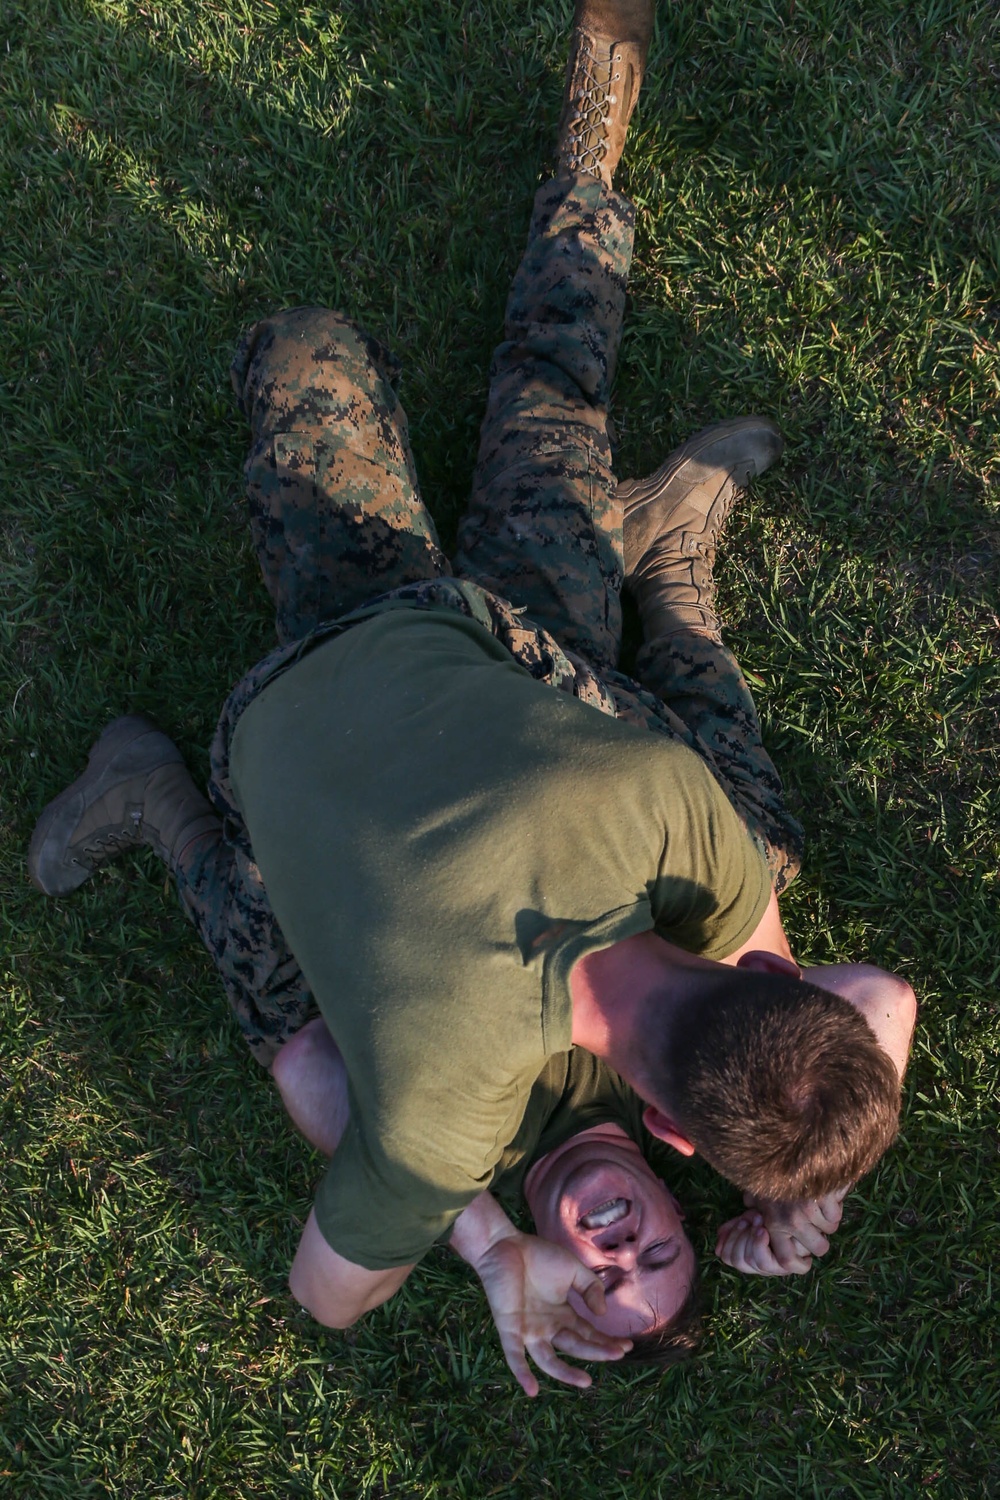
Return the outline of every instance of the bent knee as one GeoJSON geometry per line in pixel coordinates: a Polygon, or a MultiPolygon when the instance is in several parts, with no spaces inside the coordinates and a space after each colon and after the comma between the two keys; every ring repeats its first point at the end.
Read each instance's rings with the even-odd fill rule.
{"type": "Polygon", "coordinates": [[[331,383],[331,367],[344,366],[354,382],[369,383],[381,361],[376,356],[390,357],[351,319],[344,314],[318,305],[289,308],[258,321],[243,337],[232,363],[231,377],[238,404],[257,430],[266,411],[277,418],[305,407],[308,414],[321,416],[335,393],[331,383]]]}
{"type": "Polygon", "coordinates": [[[340,1058],[340,1053],[322,1017],[316,1015],[281,1045],[270,1065],[270,1070],[279,1090],[304,1068],[318,1058],[328,1061],[340,1058]]]}

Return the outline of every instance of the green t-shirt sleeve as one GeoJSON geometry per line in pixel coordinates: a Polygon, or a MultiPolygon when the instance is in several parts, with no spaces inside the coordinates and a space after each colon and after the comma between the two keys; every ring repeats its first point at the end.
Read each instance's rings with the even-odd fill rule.
{"type": "Polygon", "coordinates": [[[432,1181],[402,1167],[388,1168],[371,1157],[359,1132],[348,1130],[318,1187],[314,1202],[317,1225],[329,1245],[348,1260],[369,1270],[382,1270],[417,1262],[436,1242],[447,1238],[460,1211],[482,1191],[486,1184],[432,1181]]]}
{"type": "Polygon", "coordinates": [[[447,1237],[460,1211],[484,1189],[469,1181],[447,1187],[439,1181],[431,1182],[402,1167],[390,1169],[373,1159],[358,1131],[348,1131],[319,1185],[314,1202],[317,1225],[329,1245],[348,1260],[369,1270],[382,1270],[418,1262],[435,1243],[447,1237]]]}
{"type": "Polygon", "coordinates": [[[767,864],[714,777],[703,763],[692,756],[686,765],[684,784],[674,789],[669,830],[661,865],[650,894],[655,930],[668,941],[707,958],[720,960],[738,949],[753,934],[770,900],[771,886],[767,864]]]}
{"type": "Polygon", "coordinates": [[[504,1147],[517,1133],[531,1090],[531,1081],[515,1078],[490,1089],[476,1073],[470,1061],[471,1080],[452,1078],[452,1086],[408,1092],[401,1087],[391,1101],[366,1088],[361,1099],[351,1089],[351,1121],[319,1185],[314,1202],[317,1224],[328,1244],[348,1261],[374,1271],[418,1262],[434,1244],[447,1239],[456,1218],[489,1184],[504,1147]]]}

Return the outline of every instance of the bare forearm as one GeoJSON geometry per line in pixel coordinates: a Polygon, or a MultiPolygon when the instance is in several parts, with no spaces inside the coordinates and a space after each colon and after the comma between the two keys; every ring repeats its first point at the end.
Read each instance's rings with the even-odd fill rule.
{"type": "Polygon", "coordinates": [[[272,1074],[292,1122],[304,1137],[327,1157],[334,1155],[349,1119],[347,1072],[340,1052],[321,1018],[314,1018],[288,1041],[278,1053],[272,1066],[272,1074]]]}
{"type": "Polygon", "coordinates": [[[910,985],[899,976],[870,964],[839,964],[813,967],[803,970],[803,978],[848,1000],[867,1021],[880,1045],[893,1062],[901,1081],[904,1075],[914,1032],[917,1012],[916,998],[910,985]]]}
{"type": "Polygon", "coordinates": [[[484,1192],[463,1210],[455,1222],[449,1244],[452,1249],[475,1270],[483,1257],[500,1239],[515,1236],[518,1232],[497,1200],[488,1192],[484,1192]]]}
{"type": "Polygon", "coordinates": [[[735,967],[743,957],[750,953],[765,953],[772,954],[790,963],[794,961],[780,915],[777,896],[772,890],[768,904],[754,932],[741,947],[721,961],[735,967]]]}

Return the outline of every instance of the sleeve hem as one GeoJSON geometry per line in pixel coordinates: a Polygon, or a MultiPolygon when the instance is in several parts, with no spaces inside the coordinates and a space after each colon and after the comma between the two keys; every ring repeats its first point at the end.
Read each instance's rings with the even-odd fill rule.
{"type": "Polygon", "coordinates": [[[769,873],[762,856],[760,856],[759,867],[761,878],[761,887],[749,918],[736,934],[728,934],[723,942],[709,945],[702,952],[702,956],[713,960],[720,961],[739,949],[750,938],[763,917],[771,897],[771,885],[769,873]]]}

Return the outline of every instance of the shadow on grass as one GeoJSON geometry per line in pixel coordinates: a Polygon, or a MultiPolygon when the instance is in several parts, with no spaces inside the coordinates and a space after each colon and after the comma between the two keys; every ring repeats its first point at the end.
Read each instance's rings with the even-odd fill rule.
{"type": "MultiPolygon", "coordinates": [[[[762,1445],[777,1489],[859,1494],[868,1462],[893,1462],[892,1482],[936,1498],[976,1492],[994,1459],[951,1415],[972,1412],[995,1375],[988,1339],[988,1288],[995,1074],[996,804],[989,782],[996,703],[994,503],[985,488],[996,443],[985,255],[976,271],[988,177],[973,87],[989,49],[970,54],[966,113],[948,66],[955,7],[876,8],[885,30],[858,52],[862,8],[790,7],[779,37],[752,36],[734,10],[679,5],[664,16],[624,182],[640,204],[639,246],[618,403],[626,468],[638,473],[705,420],[754,407],[781,416],[790,453],[733,524],[723,584],[765,715],[811,826],[811,874],[788,895],[795,930],[814,960],[863,951],[904,966],[927,1001],[909,1086],[908,1137],[860,1195],[857,1250],[839,1249],[836,1276],[806,1288],[720,1287],[707,1373],[672,1377],[660,1411],[642,1375],[618,1383],[607,1403],[557,1394],[527,1416],[507,1388],[472,1284],[437,1260],[355,1339],[298,1332],[283,1281],[319,1163],[290,1133],[269,1083],[242,1054],[211,969],[151,863],[118,868],[67,902],[47,906],[23,884],[23,850],[40,805],[71,778],[101,723],[128,706],[151,712],[196,756],[232,681],[270,644],[271,618],[234,500],[243,441],[224,379],[239,325],[281,303],[323,300],[344,307],[409,358],[404,392],[428,502],[447,535],[468,488],[488,358],[557,105],[561,14],[498,16],[462,41],[436,10],[349,6],[323,42],[310,15],[277,10],[231,56],[206,33],[203,68],[174,55],[183,42],[52,7],[4,10],[5,39],[28,38],[11,277],[3,286],[12,373],[0,397],[10,431],[11,700],[1,900],[14,999],[5,1010],[5,1140],[22,1173],[12,1200],[32,1277],[31,1333],[51,1335],[43,1377],[19,1368],[22,1394],[40,1387],[56,1473],[84,1472],[128,1447],[74,1450],[75,1434],[145,1411],[165,1493],[208,1493],[279,1442],[370,1493],[540,1494],[561,1461],[585,1489],[588,1465],[623,1475],[622,1492],[659,1494],[665,1472],[725,1490],[719,1466],[762,1445]],[[178,1471],[169,1446],[200,1424],[216,1446],[178,1471]],[[239,1367],[206,1374],[202,1346],[242,1345],[239,1367]],[[269,1421],[236,1452],[227,1427],[261,1410],[269,1421]],[[147,1351],[162,1395],[134,1389],[147,1351]],[[68,1297],[76,1324],[64,1335],[50,1311],[68,1297]],[[395,1454],[375,1441],[402,1410],[395,1454]],[[473,1404],[475,1442],[462,1429],[461,1401],[473,1404]]],[[[691,1175],[702,1234],[732,1206],[727,1188],[691,1175]]],[[[320,1469],[282,1480],[292,1494],[346,1481],[320,1469]]]]}
{"type": "MultiPolygon", "coordinates": [[[[415,422],[415,445],[432,472],[430,503],[446,526],[461,504],[459,483],[440,484],[441,447],[461,447],[453,474],[468,474],[489,346],[521,235],[509,225],[512,198],[525,217],[535,156],[559,106],[550,60],[555,38],[522,28],[524,58],[506,57],[507,80],[531,105],[518,121],[520,163],[506,197],[483,180],[491,158],[478,150],[476,114],[491,110],[476,93],[448,110],[442,72],[427,108],[421,71],[444,66],[398,37],[390,44],[368,12],[342,16],[317,68],[307,63],[309,21],[280,20],[266,39],[283,84],[279,103],[244,56],[244,87],[180,60],[171,50],[89,14],[72,35],[88,45],[65,62],[49,37],[55,69],[42,69],[34,119],[51,143],[45,180],[73,202],[98,204],[113,251],[102,265],[87,234],[76,279],[52,252],[42,266],[59,287],[58,313],[27,336],[43,400],[60,380],[70,431],[41,437],[42,474],[70,504],[52,494],[27,523],[68,582],[59,615],[83,622],[87,652],[112,659],[120,639],[131,667],[130,706],[154,706],[167,682],[168,726],[194,743],[236,670],[248,625],[266,650],[266,605],[244,545],[203,514],[194,541],[209,540],[248,598],[232,613],[216,580],[208,598],[194,556],[181,554],[180,591],[200,600],[159,603],[153,575],[176,564],[179,539],[135,502],[136,481],[159,492],[189,518],[199,489],[216,501],[234,485],[241,439],[217,387],[240,323],[282,302],[328,300],[405,344],[417,360],[417,390],[433,411],[415,422]],[[179,665],[208,621],[222,648],[194,684],[179,665]],[[88,411],[118,391],[125,397],[125,424],[86,433],[88,411]],[[137,661],[136,621],[150,629],[139,640],[171,666],[162,674],[137,661]],[[454,345],[456,370],[435,402],[435,374],[454,345]],[[103,576],[99,616],[80,596],[103,576]]],[[[836,350],[855,313],[838,294],[853,285],[861,321],[872,311],[866,295],[879,264],[926,263],[947,226],[925,196],[925,148],[918,137],[893,134],[919,72],[894,91],[884,133],[895,182],[907,183],[907,149],[928,217],[917,230],[874,166],[860,167],[850,151],[810,150],[796,102],[806,63],[790,50],[784,81],[772,47],[762,63],[768,86],[753,93],[749,43],[739,30],[728,37],[738,74],[706,61],[686,11],[667,24],[642,106],[637,198],[648,198],[650,181],[680,182],[679,210],[706,234],[694,247],[677,246],[653,205],[641,241],[623,387],[631,414],[625,443],[635,469],[659,462],[654,435],[747,405],[783,407],[795,446],[778,481],[833,546],[844,535],[910,569],[913,591],[931,597],[957,499],[972,522],[977,504],[961,463],[890,438],[872,417],[887,408],[876,356],[890,354],[890,329],[872,333],[860,384],[836,350]],[[818,304],[806,295],[821,263],[778,256],[791,196],[812,208],[827,283],[818,304]],[[815,366],[789,361],[789,348],[809,325],[820,330],[815,366]],[[777,257],[764,283],[740,274],[761,242],[777,257]],[[684,115],[691,92],[683,43],[695,49],[700,104],[697,115],[684,115]],[[743,117],[718,109],[722,91],[742,99],[743,117]],[[716,272],[720,298],[705,303],[706,280],[716,272]],[[679,59],[667,75],[654,68],[667,54],[679,59]]],[[[900,813],[875,869],[871,909],[888,918],[884,955],[900,954],[925,865],[905,852],[907,817],[900,813]]],[[[71,677],[66,641],[50,678],[49,701],[18,745],[36,744],[72,698],[47,790],[63,784],[99,715],[71,677]]],[[[841,819],[820,807],[814,821],[819,839],[850,850],[853,828],[872,829],[853,783],[844,790],[857,812],[841,819]]],[[[993,579],[992,510],[952,560],[993,579]]],[[[813,792],[829,778],[822,753],[813,772],[800,742],[796,770],[813,792]]],[[[122,683],[100,693],[101,710],[122,707],[122,683]]],[[[125,934],[106,948],[109,966],[134,946],[125,934]]],[[[859,118],[848,98],[838,101],[850,139],[859,118]]],[[[497,128],[508,143],[514,127],[497,105],[497,128]]],[[[950,232],[974,241],[975,217],[950,232]]],[[[60,630],[50,612],[38,621],[48,636],[60,630]]],[[[23,789],[37,785],[36,767],[24,766],[23,789]]]]}
{"type": "MultiPolygon", "coordinates": [[[[247,49],[235,70],[240,85],[193,64],[169,50],[191,39],[182,32],[152,44],[141,31],[51,10],[47,33],[15,7],[5,23],[12,47],[46,48],[32,108],[34,127],[48,138],[33,186],[66,202],[69,216],[96,206],[106,234],[82,233],[79,267],[51,245],[39,265],[56,290],[49,318],[21,332],[36,387],[25,408],[63,409],[69,421],[30,432],[41,494],[29,498],[24,526],[36,554],[36,630],[24,662],[47,656],[39,704],[26,699],[15,746],[58,745],[47,791],[68,780],[82,747],[110,711],[170,703],[166,724],[191,746],[206,738],[214,704],[268,637],[265,600],[227,498],[234,489],[242,439],[223,395],[225,362],[241,323],[281,302],[328,300],[406,345],[418,361],[415,441],[433,509],[448,531],[470,467],[486,358],[521,235],[509,226],[512,199],[525,213],[534,167],[558,107],[556,22],[521,23],[516,57],[506,27],[502,77],[518,100],[519,160],[510,191],[498,196],[477,132],[495,123],[498,152],[512,140],[510,100],[482,97],[499,79],[462,44],[472,82],[449,92],[450,32],[439,56],[399,30],[390,38],[365,8],[321,23],[278,15],[262,45],[282,87],[274,91],[247,49]],[[454,343],[456,370],[435,401],[435,372],[454,343]],[[209,584],[195,552],[207,547],[219,559],[209,584]],[[152,518],[136,487],[171,506],[152,518]],[[117,425],[90,420],[96,408],[118,408],[117,425]],[[238,579],[239,607],[227,608],[227,577],[238,579]],[[462,482],[441,482],[443,461],[462,482]]],[[[779,484],[828,549],[845,544],[904,572],[906,590],[927,602],[971,580],[984,598],[998,580],[995,510],[979,506],[968,452],[944,452],[954,433],[938,427],[938,444],[891,434],[893,325],[871,328],[873,311],[887,317],[895,287],[873,291],[881,271],[969,254],[982,236],[978,202],[945,216],[928,184],[943,164],[938,137],[902,125],[925,76],[950,78],[944,23],[896,20],[865,62],[856,25],[822,41],[807,17],[780,44],[720,15],[695,25],[690,6],[663,20],[637,131],[636,197],[677,185],[677,214],[704,236],[679,246],[654,202],[640,216],[640,253],[624,380],[629,468],[652,467],[681,427],[752,404],[781,412],[794,446],[762,505],[779,484]],[[844,128],[838,145],[801,106],[817,90],[844,128]],[[861,159],[853,147],[880,82],[884,114],[861,159]],[[824,45],[850,70],[850,88],[820,87],[824,45]],[[848,334],[867,328],[865,361],[852,373],[848,334]],[[813,361],[788,357],[810,327],[817,335],[813,361]],[[819,260],[795,250],[801,238],[819,241],[819,260]],[[744,274],[763,245],[766,276],[744,274]],[[794,220],[809,209],[809,235],[794,220]]],[[[939,315],[950,293],[943,280],[917,298],[926,318],[939,315]]],[[[39,768],[22,762],[22,790],[37,786],[39,768]]],[[[981,56],[971,21],[966,60],[981,56]]],[[[30,829],[30,795],[18,831],[30,829]]],[[[955,337],[946,319],[933,337],[955,337]]]]}

